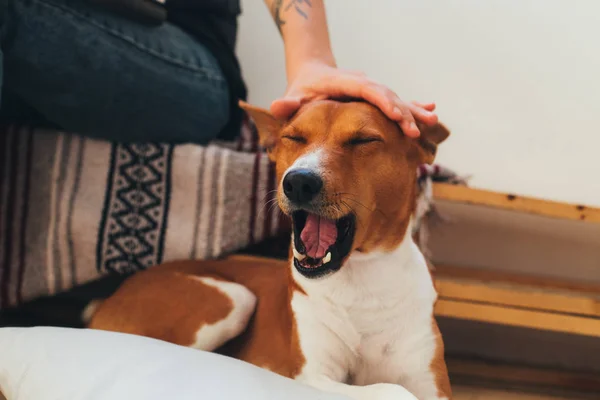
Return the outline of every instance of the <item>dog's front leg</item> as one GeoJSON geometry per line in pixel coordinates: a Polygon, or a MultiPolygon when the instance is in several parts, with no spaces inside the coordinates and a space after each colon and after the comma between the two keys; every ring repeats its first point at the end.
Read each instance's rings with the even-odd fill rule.
{"type": "Polygon", "coordinates": [[[435,320],[423,322],[423,329],[418,333],[419,337],[409,341],[401,342],[391,353],[395,355],[389,365],[394,365],[389,381],[398,383],[416,395],[419,400],[452,400],[452,392],[444,356],[444,347],[441,335],[435,320]],[[409,348],[404,344],[410,343],[409,348]]]}
{"type": "Polygon", "coordinates": [[[355,386],[339,382],[323,376],[321,377],[310,377],[302,379],[305,383],[316,388],[326,392],[335,393],[346,396],[354,400],[416,400],[418,399],[402,386],[394,384],[381,383],[363,386],[355,386]]]}
{"type": "Polygon", "coordinates": [[[352,370],[352,365],[356,363],[356,351],[360,346],[361,337],[355,333],[354,329],[345,316],[344,311],[334,307],[328,308],[328,302],[318,302],[312,303],[306,295],[295,295],[292,301],[292,305],[298,328],[301,350],[306,362],[300,375],[294,378],[298,380],[323,391],[343,395],[354,400],[418,400],[415,396],[402,386],[392,383],[379,383],[363,386],[355,386],[344,383],[352,370]]]}

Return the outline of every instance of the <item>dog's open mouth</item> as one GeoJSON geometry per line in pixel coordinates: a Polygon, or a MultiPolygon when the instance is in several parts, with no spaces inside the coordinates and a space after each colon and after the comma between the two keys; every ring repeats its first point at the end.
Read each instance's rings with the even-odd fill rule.
{"type": "Polygon", "coordinates": [[[355,216],[351,214],[337,220],[330,220],[318,215],[304,211],[296,211],[292,215],[294,234],[293,250],[295,267],[304,276],[313,278],[322,276],[330,272],[338,270],[346,256],[350,253],[355,233],[355,216]]]}

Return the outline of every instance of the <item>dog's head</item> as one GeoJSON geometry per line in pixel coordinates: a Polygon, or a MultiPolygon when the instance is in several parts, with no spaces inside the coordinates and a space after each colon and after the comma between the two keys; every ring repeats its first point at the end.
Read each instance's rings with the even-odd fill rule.
{"type": "Polygon", "coordinates": [[[438,145],[449,136],[448,130],[439,124],[432,127],[420,126],[421,136],[417,139],[408,138],[401,131],[398,124],[388,119],[379,109],[365,102],[323,100],[305,104],[289,121],[278,121],[266,110],[240,103],[256,123],[262,145],[276,164],[278,183],[278,202],[282,211],[293,219],[294,266],[305,277],[319,277],[339,269],[352,251],[365,252],[394,249],[403,240],[416,201],[416,170],[420,164],[433,162],[438,145]]]}

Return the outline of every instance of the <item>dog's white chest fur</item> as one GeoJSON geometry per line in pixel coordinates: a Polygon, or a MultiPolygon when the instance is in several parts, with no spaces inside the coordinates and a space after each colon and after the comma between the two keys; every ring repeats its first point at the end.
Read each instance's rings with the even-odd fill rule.
{"type": "Polygon", "coordinates": [[[366,385],[378,383],[394,383],[403,385],[420,399],[437,399],[437,393],[431,393],[435,378],[430,371],[430,365],[435,353],[435,338],[432,325],[432,315],[436,294],[425,260],[411,238],[407,236],[401,245],[393,252],[364,255],[353,253],[341,270],[320,280],[309,280],[294,272],[294,277],[307,294],[296,293],[292,300],[292,307],[296,318],[301,347],[306,359],[306,363],[300,377],[310,380],[316,375],[323,374],[331,379],[356,385],[366,385]]]}

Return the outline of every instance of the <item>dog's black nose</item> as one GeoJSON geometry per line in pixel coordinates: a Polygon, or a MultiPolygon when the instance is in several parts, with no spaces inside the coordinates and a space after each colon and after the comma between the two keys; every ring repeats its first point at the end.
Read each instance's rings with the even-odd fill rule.
{"type": "Polygon", "coordinates": [[[283,189],[285,194],[289,200],[298,205],[302,205],[307,203],[314,199],[319,193],[323,186],[323,181],[317,174],[307,169],[297,169],[287,173],[283,181],[283,189]]]}

